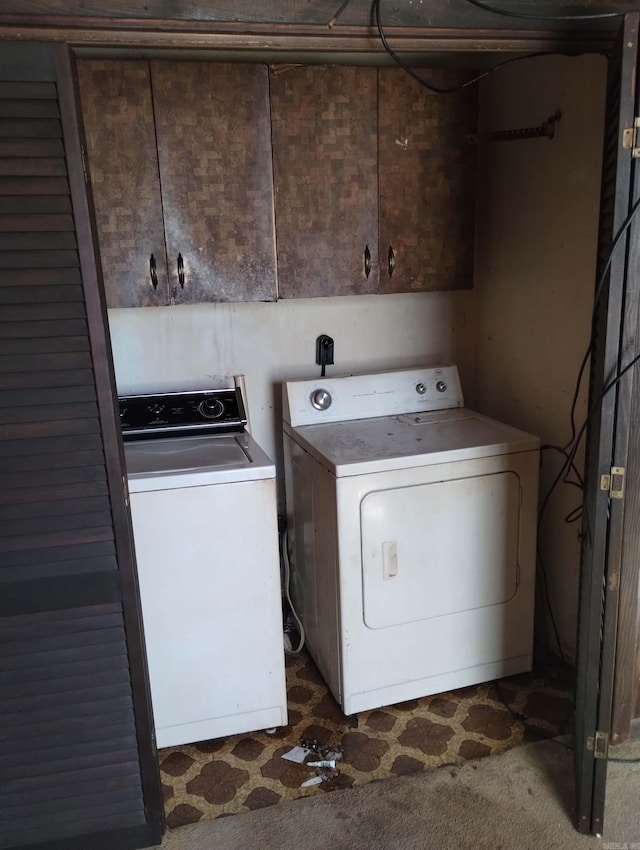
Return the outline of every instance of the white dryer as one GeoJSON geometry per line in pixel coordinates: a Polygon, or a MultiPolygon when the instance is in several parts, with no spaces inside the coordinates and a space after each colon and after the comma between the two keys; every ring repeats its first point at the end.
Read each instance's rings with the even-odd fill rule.
{"type": "Polygon", "coordinates": [[[337,701],[348,714],[531,670],[539,451],[539,439],[464,408],[456,366],[446,366],[286,383],[283,395],[285,469],[293,599],[307,635],[308,648],[337,701]]]}

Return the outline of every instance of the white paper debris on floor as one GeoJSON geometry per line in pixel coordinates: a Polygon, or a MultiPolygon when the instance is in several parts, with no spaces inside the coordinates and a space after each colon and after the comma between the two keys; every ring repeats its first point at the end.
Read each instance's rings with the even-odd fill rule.
{"type": "Polygon", "coordinates": [[[282,758],[289,761],[302,764],[307,756],[313,751],[306,747],[300,746],[296,746],[282,755],[282,758]]]}

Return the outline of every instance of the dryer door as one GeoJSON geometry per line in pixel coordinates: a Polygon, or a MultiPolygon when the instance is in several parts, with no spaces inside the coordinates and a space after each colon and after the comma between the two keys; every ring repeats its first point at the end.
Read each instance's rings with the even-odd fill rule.
{"type": "Polygon", "coordinates": [[[504,604],[515,596],[519,579],[519,531],[521,482],[515,471],[504,471],[369,493],[361,502],[361,518],[364,622],[371,630],[458,613],[482,607],[504,604]]]}

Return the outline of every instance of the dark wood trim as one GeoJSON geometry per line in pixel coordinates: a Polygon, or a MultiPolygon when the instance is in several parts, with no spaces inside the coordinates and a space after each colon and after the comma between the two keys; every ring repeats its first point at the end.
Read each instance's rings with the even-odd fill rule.
{"type": "MultiPolygon", "coordinates": [[[[241,21],[326,23],[336,12],[335,0],[314,0],[313,4],[305,0],[263,0],[258,4],[249,0],[190,0],[189,4],[180,0],[147,0],[144,4],[131,0],[3,0],[3,11],[30,17],[72,15],[79,17],[106,15],[116,18],[128,17],[218,21],[241,21]]],[[[385,2],[383,9],[384,18],[391,24],[413,24],[426,19],[437,23],[444,19],[467,25],[485,24],[496,19],[508,25],[509,19],[480,9],[460,0],[432,0],[428,5],[385,2]]],[[[632,12],[637,5],[633,0],[546,0],[511,0],[508,4],[501,2],[494,3],[496,8],[507,8],[523,16],[528,14],[539,15],[596,13],[604,9],[621,13],[632,12]]],[[[341,12],[337,25],[367,23],[371,17],[371,0],[352,0],[341,12]]]]}
{"type": "MultiPolygon", "coordinates": [[[[638,275],[628,274],[628,241],[613,255],[606,284],[594,309],[589,408],[597,404],[587,430],[578,629],[575,732],[576,794],[577,828],[582,833],[602,835],[606,786],[607,760],[595,757],[594,749],[587,746],[597,732],[610,733],[623,511],[623,501],[609,499],[609,493],[600,487],[601,475],[610,473],[615,456],[624,467],[624,452],[617,454],[616,441],[622,448],[628,424],[623,416],[618,422],[618,393],[615,389],[602,396],[603,389],[617,372],[627,288],[634,298],[638,275]]],[[[598,265],[599,276],[614,239],[629,214],[633,189],[634,169],[632,158],[620,145],[622,131],[634,117],[636,110],[639,14],[626,16],[616,57],[610,64],[607,118],[612,124],[605,128],[602,204],[608,201],[605,184],[613,201],[611,209],[601,210],[598,265]],[[607,142],[612,139],[616,146],[608,150],[607,142]],[[617,101],[613,95],[617,88],[620,92],[617,101]]]]}
{"type": "MultiPolygon", "coordinates": [[[[370,26],[343,26],[331,28],[314,24],[277,24],[135,19],[48,17],[11,16],[0,15],[0,39],[11,41],[42,41],[65,42],[77,47],[130,47],[175,49],[192,48],[249,51],[293,51],[384,54],[377,30],[370,26]]],[[[615,34],[608,30],[586,29],[577,30],[536,28],[532,30],[517,26],[512,28],[424,27],[385,27],[392,47],[404,52],[437,52],[442,51],[474,53],[499,52],[533,52],[542,50],[607,52],[611,49],[615,34]]]]}
{"type": "MultiPolygon", "coordinates": [[[[141,847],[149,847],[160,843],[161,835],[154,824],[148,824],[144,826],[132,827],[126,830],[115,830],[107,832],[96,833],[62,839],[51,842],[37,843],[37,850],[88,850],[112,850],[116,847],[120,850],[134,850],[141,847]]],[[[7,847],[6,850],[25,850],[25,844],[13,847],[7,847]]]]}
{"type": "Polygon", "coordinates": [[[68,169],[68,174],[75,220],[94,370],[95,374],[107,475],[112,501],[112,511],[128,651],[134,697],[134,708],[138,738],[146,817],[158,844],[164,828],[164,812],[157,757],[141,613],[126,481],[123,445],[120,431],[117,398],[104,294],[90,187],[83,168],[85,144],[78,109],[77,78],[70,50],[65,46],[56,46],[56,63],[59,99],[68,169]]]}
{"type": "MultiPolygon", "coordinates": [[[[621,434],[616,443],[614,465],[626,467],[623,519],[618,511],[612,514],[611,532],[616,548],[621,550],[619,570],[613,573],[611,583],[617,586],[619,598],[615,654],[611,737],[614,744],[629,740],[632,720],[638,716],[637,701],[640,697],[640,681],[638,675],[638,665],[640,566],[640,445],[637,439],[630,439],[630,432],[640,416],[640,377],[637,368],[630,371],[619,385],[617,429],[621,434]]],[[[622,367],[640,354],[640,298],[637,281],[640,258],[640,226],[636,220],[630,228],[628,277],[636,283],[634,287],[628,287],[625,302],[625,317],[621,349],[624,353],[622,367]]],[[[640,197],[640,168],[635,171],[633,203],[640,197]]],[[[636,102],[636,115],[639,107],[640,94],[636,102]]]]}

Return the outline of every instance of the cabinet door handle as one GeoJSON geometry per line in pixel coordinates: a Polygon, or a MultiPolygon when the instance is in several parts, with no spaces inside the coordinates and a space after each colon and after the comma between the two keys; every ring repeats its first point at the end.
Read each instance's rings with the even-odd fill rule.
{"type": "Polygon", "coordinates": [[[392,246],[389,246],[388,257],[388,271],[389,277],[392,277],[395,267],[396,261],[394,252],[392,246]]]}
{"type": "Polygon", "coordinates": [[[158,281],[156,266],[156,261],[153,252],[150,256],[149,264],[150,280],[153,289],[157,291],[158,281]]]}
{"type": "Polygon", "coordinates": [[[177,259],[177,265],[178,281],[182,289],[184,289],[185,283],[184,261],[182,256],[179,252],[177,259]]]}
{"type": "Polygon", "coordinates": [[[367,244],[364,251],[364,271],[366,278],[369,278],[371,270],[371,253],[367,244]]]}

